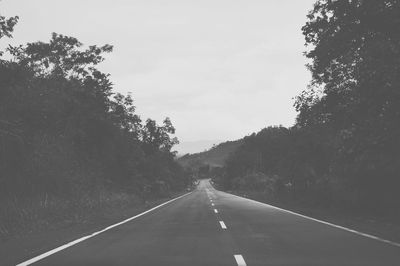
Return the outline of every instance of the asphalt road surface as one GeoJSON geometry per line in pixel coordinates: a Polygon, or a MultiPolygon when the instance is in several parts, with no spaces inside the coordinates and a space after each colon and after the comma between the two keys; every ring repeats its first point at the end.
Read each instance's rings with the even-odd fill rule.
{"type": "Polygon", "coordinates": [[[83,265],[87,266],[94,265],[206,265],[220,266],[225,265],[348,265],[400,265],[400,247],[373,239],[277,209],[271,206],[255,202],[213,189],[207,180],[202,180],[195,191],[141,216],[35,262],[31,265],[83,265]]]}

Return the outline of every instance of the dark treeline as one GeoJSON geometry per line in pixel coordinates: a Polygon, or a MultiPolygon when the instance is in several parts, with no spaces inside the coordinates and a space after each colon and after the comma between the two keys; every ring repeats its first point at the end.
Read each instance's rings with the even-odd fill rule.
{"type": "Polygon", "coordinates": [[[278,127],[269,127],[245,138],[244,143],[228,160],[224,172],[215,178],[218,184],[227,189],[263,191],[272,200],[292,200],[328,206],[334,205],[354,207],[371,211],[398,209],[400,201],[400,128],[400,1],[394,0],[377,1],[345,0],[334,1],[322,0],[315,3],[313,10],[309,13],[307,23],[302,29],[306,42],[307,50],[305,54],[310,60],[308,67],[312,74],[312,80],[308,88],[296,98],[295,107],[298,112],[296,123],[292,128],[278,127]]]}
{"type": "MultiPolygon", "coordinates": [[[[112,45],[84,47],[77,39],[53,33],[49,42],[36,42],[14,47],[10,46],[1,53],[0,63],[0,234],[10,234],[14,227],[40,218],[42,208],[47,212],[63,212],[65,216],[75,216],[76,208],[86,211],[108,201],[127,200],[133,196],[139,199],[166,196],[175,191],[181,191],[191,184],[181,167],[174,160],[175,154],[170,150],[178,140],[172,136],[176,131],[167,117],[161,125],[150,119],[143,122],[135,112],[132,96],[113,92],[113,87],[108,75],[98,70],[97,65],[104,60],[103,55],[112,51],[112,45]]],[[[0,38],[10,37],[18,17],[10,18],[0,17],[0,38]]]]}

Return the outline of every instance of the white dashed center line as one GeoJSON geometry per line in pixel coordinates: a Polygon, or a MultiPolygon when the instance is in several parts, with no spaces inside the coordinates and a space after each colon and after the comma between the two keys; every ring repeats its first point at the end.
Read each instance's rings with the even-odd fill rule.
{"type": "Polygon", "coordinates": [[[219,221],[220,225],[222,229],[227,229],[227,228],[224,222],[223,221],[219,221]]]}
{"type": "MultiPolygon", "coordinates": [[[[238,254],[237,253],[234,257],[238,266],[247,266],[247,265],[242,255],[238,254]]],[[[211,206],[215,206],[214,202],[213,204],[212,193],[210,193],[208,189],[206,189],[207,195],[211,203],[211,206]]],[[[219,221],[221,228],[225,230],[227,227],[223,221],[219,221]]],[[[217,209],[214,208],[214,213],[218,214],[219,213],[217,209]]]]}
{"type": "Polygon", "coordinates": [[[246,266],[246,263],[243,257],[241,256],[243,255],[234,255],[234,257],[236,261],[238,266],[246,266]]]}

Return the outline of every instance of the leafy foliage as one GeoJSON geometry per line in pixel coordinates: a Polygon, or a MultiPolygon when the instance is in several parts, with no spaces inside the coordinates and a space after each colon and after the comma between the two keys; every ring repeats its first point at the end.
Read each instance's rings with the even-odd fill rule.
{"type": "Polygon", "coordinates": [[[184,167],[196,172],[200,168],[204,166],[210,166],[211,168],[222,167],[225,163],[226,160],[232,152],[233,153],[241,144],[241,139],[236,141],[227,141],[214,146],[210,149],[203,152],[196,153],[192,154],[187,154],[181,157],[176,160],[184,167]]]}
{"type": "MultiPolygon", "coordinates": [[[[155,196],[162,190],[164,194],[183,189],[190,184],[183,170],[174,160],[174,154],[170,149],[179,141],[173,136],[175,130],[169,118],[165,119],[162,125],[158,125],[154,120],[148,119],[144,124],[136,113],[132,96],[113,92],[113,87],[108,75],[98,70],[97,65],[104,60],[104,54],[112,51],[112,45],[98,46],[94,45],[86,48],[75,38],[53,33],[49,42],[36,42],[18,46],[9,46],[6,51],[13,57],[9,60],[0,59],[0,147],[0,183],[1,197],[32,197],[43,194],[66,198],[77,197],[104,189],[109,190],[121,190],[144,197],[155,196]]],[[[0,18],[2,36],[10,36],[17,18],[7,20],[0,18]]]]}
{"type": "Polygon", "coordinates": [[[307,49],[306,55],[311,61],[308,67],[313,75],[309,87],[296,98],[295,107],[298,113],[296,125],[288,129],[278,127],[268,128],[245,139],[245,143],[228,161],[226,168],[226,175],[222,178],[226,186],[234,186],[234,179],[254,173],[262,173],[271,178],[276,174],[285,185],[285,191],[295,197],[312,201],[324,201],[330,204],[352,205],[369,209],[382,210],[389,208],[398,208],[399,197],[396,189],[400,184],[398,176],[400,161],[400,31],[400,2],[396,0],[374,1],[350,0],[318,0],[308,15],[308,21],[302,29],[306,41],[307,49]]]}
{"type": "Polygon", "coordinates": [[[12,33],[15,25],[17,24],[19,17],[17,16],[9,18],[7,18],[3,16],[0,15],[0,39],[4,37],[8,37],[10,38],[12,37],[12,33]]]}

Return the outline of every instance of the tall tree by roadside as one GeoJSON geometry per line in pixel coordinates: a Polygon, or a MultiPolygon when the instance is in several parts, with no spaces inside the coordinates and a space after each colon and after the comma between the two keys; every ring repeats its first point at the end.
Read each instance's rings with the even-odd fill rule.
{"type": "Polygon", "coordinates": [[[367,204],[383,201],[387,203],[392,202],[397,192],[392,188],[400,186],[398,175],[400,162],[400,33],[400,1],[395,0],[375,1],[353,0],[321,0],[316,2],[314,9],[308,14],[308,21],[302,29],[309,49],[305,55],[313,61],[309,66],[312,76],[310,88],[297,98],[296,107],[299,112],[298,125],[305,127],[323,127],[329,129],[334,139],[335,160],[332,165],[333,173],[346,179],[367,204]]]}
{"type": "MultiPolygon", "coordinates": [[[[18,46],[9,46],[6,50],[13,59],[0,61],[0,147],[0,181],[2,190],[24,194],[50,192],[58,196],[58,193],[73,193],[80,184],[85,183],[85,190],[89,190],[94,183],[82,173],[88,171],[95,176],[96,184],[110,184],[114,187],[130,189],[137,193],[141,193],[147,188],[162,180],[169,184],[171,189],[180,189],[187,184],[181,171],[174,160],[174,155],[170,150],[178,141],[172,136],[176,131],[167,117],[161,126],[149,118],[144,125],[136,112],[132,96],[113,92],[113,85],[108,74],[101,72],[97,67],[104,59],[104,54],[111,52],[113,47],[109,45],[84,47],[76,38],[53,33],[49,42],[40,41],[18,46]],[[153,169],[158,169],[155,176],[153,169]],[[70,174],[71,169],[77,173],[70,174]]],[[[10,36],[17,18],[9,19],[1,18],[3,36],[10,36]]]]}
{"type": "Polygon", "coordinates": [[[272,186],[274,194],[292,197],[297,201],[307,200],[311,204],[320,202],[328,205],[352,206],[358,209],[393,213],[393,209],[399,207],[400,165],[400,33],[400,0],[318,0],[308,15],[307,23],[302,29],[306,42],[307,50],[305,54],[310,60],[308,67],[312,74],[310,85],[296,98],[295,107],[298,112],[296,124],[289,129],[269,127],[244,139],[242,146],[233,153],[227,161],[225,172],[219,178],[226,188],[240,188],[272,186]],[[253,186],[246,184],[253,182],[253,186]]]}

